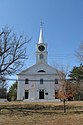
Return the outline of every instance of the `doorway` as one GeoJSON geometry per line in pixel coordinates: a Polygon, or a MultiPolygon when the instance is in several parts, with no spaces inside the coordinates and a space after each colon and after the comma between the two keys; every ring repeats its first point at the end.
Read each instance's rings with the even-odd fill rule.
{"type": "Polygon", "coordinates": [[[44,99],[44,89],[40,89],[39,92],[39,99],[44,99]]]}

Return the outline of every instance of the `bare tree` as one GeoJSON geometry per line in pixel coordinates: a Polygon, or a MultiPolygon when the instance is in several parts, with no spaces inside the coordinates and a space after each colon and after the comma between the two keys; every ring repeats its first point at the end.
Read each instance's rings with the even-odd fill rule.
{"type": "Polygon", "coordinates": [[[76,56],[81,62],[82,64],[83,60],[83,42],[82,42],[79,47],[78,51],[76,51],[76,56]]]}
{"type": "Polygon", "coordinates": [[[26,36],[25,38],[23,34],[18,36],[14,33],[13,34],[12,30],[7,27],[6,27],[4,28],[3,28],[0,34],[0,75],[9,74],[15,73],[19,71],[23,66],[25,58],[26,60],[27,58],[27,52],[26,54],[27,43],[32,39],[28,39],[26,36]]]}

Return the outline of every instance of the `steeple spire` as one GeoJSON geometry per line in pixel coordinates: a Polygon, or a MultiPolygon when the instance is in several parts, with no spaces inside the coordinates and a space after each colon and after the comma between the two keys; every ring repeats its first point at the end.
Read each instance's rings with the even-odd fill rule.
{"type": "Polygon", "coordinates": [[[41,22],[40,26],[40,30],[39,41],[38,42],[39,44],[44,43],[43,34],[43,27],[42,29],[43,22],[41,22]]]}
{"type": "Polygon", "coordinates": [[[43,27],[42,29],[43,22],[41,22],[40,29],[39,41],[38,42],[36,45],[36,63],[41,63],[39,62],[47,63],[47,56],[48,54],[47,49],[47,45],[48,44],[44,43],[43,34],[43,27]]]}

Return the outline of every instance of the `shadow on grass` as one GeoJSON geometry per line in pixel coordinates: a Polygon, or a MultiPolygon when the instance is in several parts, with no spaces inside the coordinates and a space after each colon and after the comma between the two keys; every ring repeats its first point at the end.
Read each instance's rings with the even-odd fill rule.
{"type": "Polygon", "coordinates": [[[15,108],[11,109],[12,108],[6,108],[4,109],[0,109],[0,115],[20,115],[24,116],[36,114],[43,115],[63,115],[76,114],[83,114],[83,111],[81,110],[77,110],[73,109],[75,110],[72,109],[68,110],[70,109],[66,109],[66,113],[64,113],[64,110],[36,110],[38,109],[34,110],[28,110],[24,108],[17,108],[19,109],[15,108]]]}

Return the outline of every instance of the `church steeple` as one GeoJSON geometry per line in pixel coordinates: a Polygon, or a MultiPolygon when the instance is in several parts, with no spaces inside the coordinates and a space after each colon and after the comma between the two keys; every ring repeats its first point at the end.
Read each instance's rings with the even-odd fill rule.
{"type": "Polygon", "coordinates": [[[39,41],[38,42],[39,44],[44,43],[43,34],[43,29],[42,25],[43,23],[41,21],[40,30],[39,41]]]}
{"type": "Polygon", "coordinates": [[[44,44],[43,33],[42,23],[41,22],[40,31],[39,40],[36,47],[36,63],[42,62],[47,63],[47,53],[48,55],[47,48],[47,44],[45,42],[44,44]]]}

